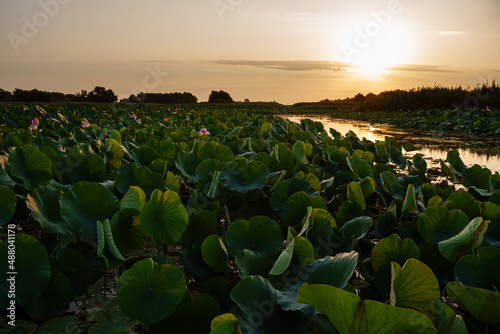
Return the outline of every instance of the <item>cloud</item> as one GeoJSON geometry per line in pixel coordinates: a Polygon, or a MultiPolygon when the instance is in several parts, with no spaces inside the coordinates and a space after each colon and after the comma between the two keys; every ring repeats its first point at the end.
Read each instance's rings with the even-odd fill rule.
{"type": "Polygon", "coordinates": [[[302,60],[294,61],[263,61],[241,60],[216,60],[214,63],[225,65],[251,66],[272,69],[290,71],[324,71],[345,72],[348,68],[352,68],[353,66],[347,63],[331,61],[300,61],[302,60]]]}
{"type": "Polygon", "coordinates": [[[442,32],[437,32],[438,35],[447,36],[457,36],[466,35],[470,32],[462,31],[440,31],[442,32]]]}
{"type": "Polygon", "coordinates": [[[403,65],[399,65],[386,69],[391,71],[408,72],[435,72],[456,73],[460,73],[460,72],[452,70],[449,67],[445,66],[422,65],[407,64],[404,64],[403,65]]]}

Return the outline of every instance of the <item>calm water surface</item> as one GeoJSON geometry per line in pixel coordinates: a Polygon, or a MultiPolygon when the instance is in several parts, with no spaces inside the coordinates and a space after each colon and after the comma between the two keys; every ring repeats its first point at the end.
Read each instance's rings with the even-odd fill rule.
{"type": "MultiPolygon", "coordinates": [[[[399,141],[404,141],[416,145],[420,150],[408,152],[408,156],[412,156],[417,153],[421,154],[426,160],[431,161],[433,166],[439,166],[438,159],[446,159],[447,152],[451,149],[458,143],[466,144],[464,146],[480,146],[488,148],[500,148],[500,138],[484,138],[472,136],[458,136],[433,132],[427,132],[420,130],[416,132],[392,128],[388,125],[380,124],[373,125],[365,122],[331,118],[325,115],[277,115],[299,124],[301,119],[307,118],[319,122],[323,124],[327,133],[332,128],[344,135],[352,130],[360,139],[365,138],[371,141],[380,140],[384,140],[386,135],[392,137],[399,141]],[[444,150],[443,146],[449,147],[444,150]]],[[[464,148],[456,148],[459,152],[461,158],[468,167],[477,164],[488,168],[493,172],[500,172],[500,156],[490,156],[483,154],[464,148]]]]}

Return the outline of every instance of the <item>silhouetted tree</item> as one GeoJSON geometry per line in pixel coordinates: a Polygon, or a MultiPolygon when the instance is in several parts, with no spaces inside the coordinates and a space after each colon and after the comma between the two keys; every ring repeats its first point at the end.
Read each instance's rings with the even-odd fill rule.
{"type": "Polygon", "coordinates": [[[193,103],[197,103],[197,97],[192,94],[187,92],[181,93],[177,92],[173,93],[144,93],[142,92],[137,94],[137,96],[133,94],[129,96],[128,100],[133,103],[138,103],[142,102],[146,103],[169,104],[178,104],[193,103]]]}
{"type": "Polygon", "coordinates": [[[12,93],[8,91],[6,91],[2,89],[0,89],[0,102],[8,102],[12,101],[12,93]]]}
{"type": "Polygon", "coordinates": [[[212,91],[209,97],[208,102],[211,103],[230,103],[234,102],[230,95],[226,92],[221,90],[219,91],[212,91]]]}
{"type": "Polygon", "coordinates": [[[106,88],[100,86],[96,86],[93,91],[87,94],[86,101],[90,102],[107,103],[112,103],[116,101],[117,97],[111,89],[106,90],[106,88]]]}

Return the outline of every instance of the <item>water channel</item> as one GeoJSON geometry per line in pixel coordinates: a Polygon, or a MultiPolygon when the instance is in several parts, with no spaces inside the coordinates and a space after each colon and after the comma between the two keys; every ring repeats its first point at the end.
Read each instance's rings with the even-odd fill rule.
{"type": "Polygon", "coordinates": [[[457,149],[461,158],[468,167],[477,164],[483,167],[489,168],[493,173],[500,172],[500,155],[492,156],[466,147],[500,148],[500,138],[483,138],[470,135],[453,134],[422,130],[414,131],[396,129],[386,124],[370,124],[366,122],[351,120],[338,119],[332,118],[326,115],[287,115],[276,115],[300,124],[300,120],[306,118],[319,122],[323,124],[327,133],[332,128],[344,135],[352,130],[360,139],[365,138],[371,141],[380,140],[384,140],[387,135],[399,141],[407,142],[418,147],[417,151],[408,152],[406,156],[410,157],[418,153],[424,157],[428,163],[429,167],[439,167],[439,159],[446,160],[447,152],[452,149],[457,149]]]}

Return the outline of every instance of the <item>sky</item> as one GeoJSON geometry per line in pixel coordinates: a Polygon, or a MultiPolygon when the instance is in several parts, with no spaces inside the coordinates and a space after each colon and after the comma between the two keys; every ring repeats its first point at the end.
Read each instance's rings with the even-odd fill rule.
{"type": "Polygon", "coordinates": [[[289,104],[297,102],[339,98],[394,89],[408,89],[425,85],[470,86],[500,78],[500,0],[354,0],[350,1],[330,0],[84,0],[0,0],[0,88],[11,91],[16,88],[55,91],[70,93],[93,89],[97,85],[112,89],[121,98],[140,92],[190,92],[205,102],[212,90],[226,90],[235,100],[274,101],[289,104]]]}

